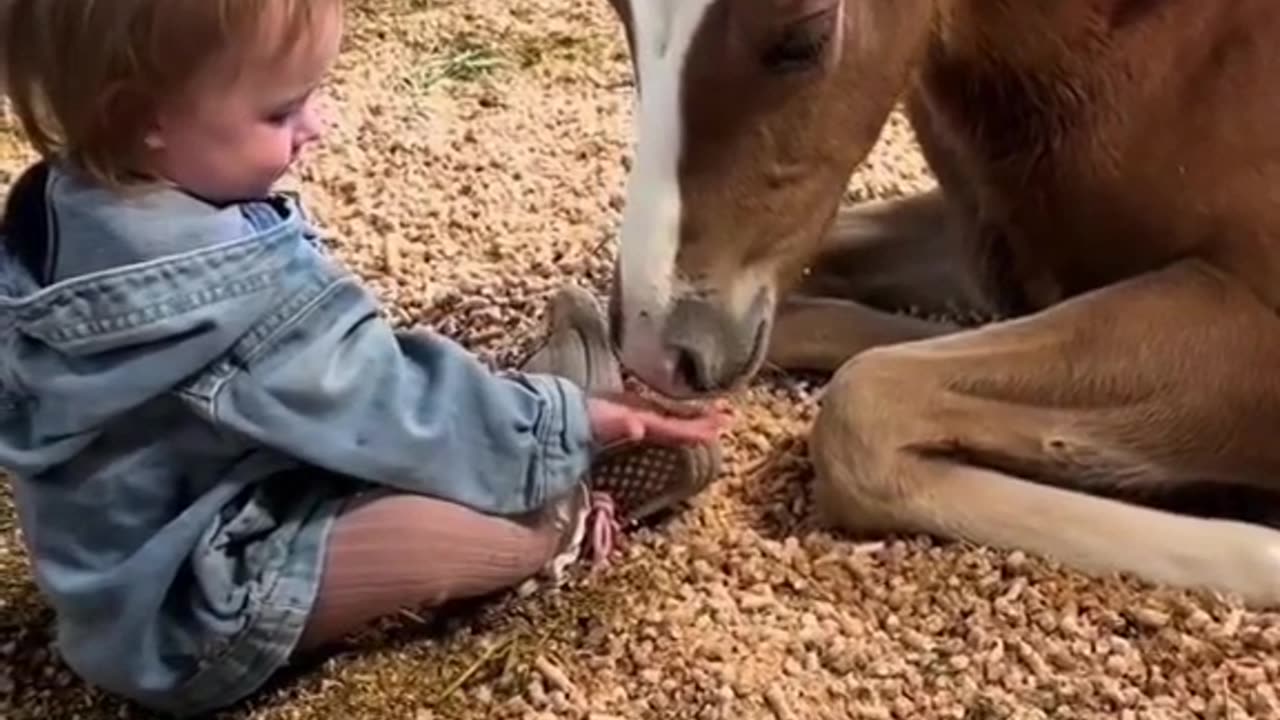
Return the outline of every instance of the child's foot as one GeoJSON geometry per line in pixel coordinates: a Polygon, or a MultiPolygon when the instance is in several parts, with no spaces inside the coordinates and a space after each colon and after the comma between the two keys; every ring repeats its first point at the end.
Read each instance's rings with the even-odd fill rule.
{"type": "MultiPolygon", "coordinates": [[[[650,441],[620,443],[604,449],[591,467],[587,484],[592,493],[592,507],[597,513],[614,514],[617,527],[641,522],[659,512],[673,507],[704,489],[719,471],[720,447],[714,443],[691,446],[664,446],[650,441]]],[[[521,366],[521,370],[559,375],[568,379],[591,393],[617,393],[623,390],[621,370],[609,344],[607,323],[602,312],[589,293],[575,286],[567,286],[554,294],[547,311],[547,336],[543,343],[521,366]]],[[[598,528],[592,534],[592,545],[597,554],[607,553],[610,537],[598,528]]]]}

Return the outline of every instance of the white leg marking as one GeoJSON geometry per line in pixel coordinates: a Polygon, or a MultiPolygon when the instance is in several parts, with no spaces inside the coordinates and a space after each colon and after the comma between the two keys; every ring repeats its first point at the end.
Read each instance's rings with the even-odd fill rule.
{"type": "Polygon", "coordinates": [[[631,0],[635,61],[642,88],[637,111],[635,157],[627,182],[619,252],[624,332],[622,352],[624,362],[645,376],[669,377],[670,368],[661,340],[662,325],[676,289],[675,263],[679,242],[681,211],[678,164],[682,146],[682,108],[680,100],[685,64],[696,32],[713,0],[631,0]]]}

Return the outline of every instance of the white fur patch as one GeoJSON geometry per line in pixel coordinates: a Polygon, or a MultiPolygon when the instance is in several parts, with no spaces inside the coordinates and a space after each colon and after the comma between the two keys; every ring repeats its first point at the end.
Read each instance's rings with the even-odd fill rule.
{"type": "Polygon", "coordinates": [[[619,251],[624,333],[621,351],[624,362],[645,375],[653,372],[665,377],[669,369],[654,366],[668,361],[661,340],[661,330],[672,299],[676,292],[675,262],[678,249],[681,214],[678,162],[682,148],[682,109],[680,100],[685,64],[696,32],[713,0],[630,0],[635,65],[641,89],[637,111],[635,158],[627,182],[619,251]]]}

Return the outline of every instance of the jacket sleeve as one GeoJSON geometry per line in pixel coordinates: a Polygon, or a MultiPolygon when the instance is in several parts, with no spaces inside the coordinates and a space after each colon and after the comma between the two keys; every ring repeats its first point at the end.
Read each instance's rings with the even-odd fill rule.
{"type": "Polygon", "coordinates": [[[571,489],[586,473],[592,448],[584,391],[565,379],[549,375],[492,371],[457,343],[427,331],[395,331],[378,313],[370,294],[350,277],[334,281],[316,300],[242,358],[213,397],[212,412],[216,422],[312,464],[403,491],[430,495],[496,514],[515,514],[534,510],[571,489]]]}

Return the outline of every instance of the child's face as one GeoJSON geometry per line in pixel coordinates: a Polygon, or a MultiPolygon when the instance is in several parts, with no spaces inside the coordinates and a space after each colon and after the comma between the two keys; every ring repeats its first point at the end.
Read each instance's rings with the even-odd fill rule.
{"type": "Polygon", "coordinates": [[[319,137],[322,129],[316,106],[316,90],[338,53],[342,32],[341,12],[327,12],[309,35],[301,39],[288,55],[274,62],[248,62],[235,80],[205,83],[183,101],[161,109],[156,128],[147,140],[152,152],[153,170],[169,181],[210,201],[223,202],[264,196],[291,165],[305,145],[319,137]]]}

